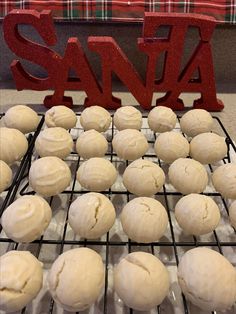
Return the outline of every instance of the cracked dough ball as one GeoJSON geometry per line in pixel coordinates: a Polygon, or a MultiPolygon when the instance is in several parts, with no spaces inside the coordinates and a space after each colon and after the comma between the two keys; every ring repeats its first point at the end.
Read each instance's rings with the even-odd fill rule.
{"type": "Polygon", "coordinates": [[[4,127],[0,128],[0,160],[2,160],[8,164],[8,165],[20,160],[25,154],[27,151],[28,147],[28,143],[26,137],[19,130],[10,128],[9,128],[4,127]]]}
{"type": "Polygon", "coordinates": [[[210,164],[219,161],[225,157],[227,153],[227,146],[225,140],[225,138],[213,133],[208,132],[210,133],[204,133],[200,134],[193,138],[191,142],[190,143],[190,156],[194,159],[202,163],[203,164],[210,164]]]}
{"type": "Polygon", "coordinates": [[[126,305],[134,310],[145,311],[149,311],[161,303],[167,295],[169,291],[170,281],[168,272],[166,268],[160,260],[152,254],[143,252],[134,252],[129,254],[121,260],[114,270],[114,287],[116,292],[126,305]]]}
{"type": "Polygon", "coordinates": [[[61,127],[65,129],[69,129],[74,128],[77,122],[77,118],[75,113],[69,108],[65,106],[61,105],[57,106],[55,106],[48,110],[45,115],[45,122],[48,128],[49,127],[61,127]]]}
{"type": "Polygon", "coordinates": [[[29,183],[33,190],[39,194],[45,197],[53,196],[58,194],[62,192],[69,186],[71,179],[71,172],[67,164],[63,161],[57,157],[44,157],[35,161],[31,166],[29,173],[29,183]]]}
{"type": "Polygon", "coordinates": [[[79,156],[80,156],[85,159],[88,159],[94,157],[104,157],[108,149],[108,143],[105,137],[101,134],[95,130],[91,130],[85,131],[85,132],[81,134],[77,140],[76,145],[76,150],[79,156]]]}
{"type": "Polygon", "coordinates": [[[48,226],[50,222],[52,214],[51,209],[48,203],[42,198],[36,195],[26,195],[19,198],[10,205],[6,209],[3,213],[1,221],[3,229],[7,236],[11,239],[17,242],[21,242],[28,243],[33,241],[40,237],[48,226]]]}
{"type": "Polygon", "coordinates": [[[148,160],[138,159],[131,163],[126,169],[123,175],[123,182],[127,190],[132,193],[138,196],[151,196],[155,194],[160,191],[165,181],[165,175],[162,169],[156,164],[148,160]]]}
{"type": "Polygon", "coordinates": [[[188,300],[203,310],[208,311],[223,311],[231,308],[236,299],[236,270],[224,256],[213,250],[203,247],[199,247],[190,250],[185,253],[181,259],[178,268],[178,280],[182,291],[188,300]]]}
{"type": "Polygon", "coordinates": [[[223,165],[219,167],[213,172],[212,179],[213,184],[216,190],[217,191],[223,195],[221,196],[232,199],[236,199],[236,164],[230,163],[223,165]]]}
{"type": "Polygon", "coordinates": [[[185,233],[197,236],[206,234],[214,230],[218,226],[220,219],[220,213],[219,209],[217,205],[212,198],[204,195],[196,194],[189,194],[189,195],[182,197],[177,203],[175,207],[175,216],[179,226],[183,229],[185,233]]]}
{"type": "Polygon", "coordinates": [[[49,273],[48,280],[50,293],[55,301],[65,310],[72,312],[82,311],[91,306],[98,298],[102,291],[104,279],[104,266],[100,255],[88,248],[82,247],[70,250],[60,255],[53,264],[49,273]]]}
{"type": "Polygon", "coordinates": [[[156,106],[158,107],[155,107],[149,112],[148,117],[148,124],[151,130],[155,132],[159,132],[160,133],[170,131],[175,127],[177,120],[176,114],[173,111],[173,110],[167,107],[161,106],[156,106]]]}
{"type": "Polygon", "coordinates": [[[175,161],[177,159],[182,157],[183,158],[188,156],[189,154],[189,144],[187,140],[182,134],[175,132],[166,132],[161,134],[157,137],[157,138],[154,145],[154,149],[157,156],[160,159],[167,163],[171,163],[175,161]]]}
{"type": "Polygon", "coordinates": [[[236,229],[236,201],[234,201],[231,205],[229,209],[229,215],[232,226],[236,229]]]}
{"type": "Polygon", "coordinates": [[[75,233],[84,238],[91,239],[95,239],[99,238],[103,235],[108,232],[113,225],[115,221],[116,216],[114,206],[108,198],[102,194],[98,193],[90,192],[78,197],[71,205],[69,211],[69,216],[68,220],[71,227],[75,233]]]}
{"type": "Polygon", "coordinates": [[[117,172],[115,168],[111,162],[105,159],[101,158],[96,158],[96,157],[88,160],[82,163],[77,172],[77,179],[83,188],[88,189],[88,190],[98,192],[103,191],[110,188],[114,183],[116,180],[117,176],[117,172]]]}
{"type": "Polygon", "coordinates": [[[105,132],[109,127],[111,123],[111,117],[109,112],[105,109],[99,106],[90,106],[92,107],[87,107],[82,113],[80,119],[81,126],[83,127],[85,131],[92,129],[94,129],[99,132],[105,132]]]}
{"type": "Polygon", "coordinates": [[[135,160],[141,157],[147,152],[148,148],[148,143],[146,138],[140,131],[133,129],[124,129],[126,130],[119,131],[114,137],[112,141],[113,148],[114,150],[117,154],[119,158],[126,160],[135,160]]]}
{"type": "Polygon", "coordinates": [[[190,137],[193,137],[201,133],[209,132],[212,130],[214,122],[212,117],[210,113],[203,109],[194,109],[187,112],[181,117],[180,122],[180,126],[183,133],[190,137]]]}
{"type": "Polygon", "coordinates": [[[10,251],[0,257],[0,310],[8,312],[13,312],[18,311],[22,309],[36,297],[42,286],[43,276],[42,265],[30,252],[26,251],[16,251],[10,251]]]}
{"type": "Polygon", "coordinates": [[[39,117],[35,111],[28,107],[24,105],[18,105],[8,109],[4,117],[4,123],[6,127],[16,129],[20,131],[24,134],[32,132],[36,130],[38,126],[40,120],[39,117]]]}
{"type": "Polygon", "coordinates": [[[1,193],[11,185],[12,179],[12,171],[11,169],[4,161],[0,160],[0,193],[1,193]]]}
{"type": "Polygon", "coordinates": [[[135,129],[140,130],[142,125],[142,115],[140,111],[133,106],[123,106],[116,110],[115,114],[114,115],[114,124],[116,128],[120,131],[120,130],[129,129],[135,129]]]}
{"type": "Polygon", "coordinates": [[[63,128],[59,127],[56,127],[52,128],[47,128],[42,131],[38,136],[35,142],[35,148],[40,157],[53,156],[55,156],[61,158],[66,158],[71,152],[73,148],[73,142],[72,137],[68,131],[63,128]]]}
{"type": "Polygon", "coordinates": [[[192,159],[186,158],[179,158],[172,163],[169,168],[169,173],[168,173],[171,184],[175,187],[176,190],[183,194],[200,193],[204,191],[207,185],[208,181],[208,175],[206,170],[204,166],[199,162],[192,159]]]}
{"type": "Polygon", "coordinates": [[[127,203],[123,209],[120,217],[122,225],[124,231],[131,240],[141,243],[149,243],[157,241],[163,236],[166,230],[168,223],[168,218],[166,210],[162,204],[158,201],[152,198],[144,197],[139,197],[134,199],[127,203]]]}

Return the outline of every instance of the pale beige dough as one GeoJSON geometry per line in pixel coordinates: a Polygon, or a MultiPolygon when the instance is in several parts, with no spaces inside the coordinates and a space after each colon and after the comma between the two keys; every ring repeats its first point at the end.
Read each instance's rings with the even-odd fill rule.
{"type": "Polygon", "coordinates": [[[221,196],[232,199],[236,199],[236,164],[232,163],[228,163],[230,164],[225,164],[219,167],[213,172],[212,179],[213,184],[216,190],[217,191],[223,195],[221,196]]]}
{"type": "Polygon", "coordinates": [[[37,153],[42,157],[51,156],[55,156],[63,159],[67,157],[71,152],[73,148],[73,141],[72,137],[68,131],[63,128],[59,127],[56,127],[52,128],[47,128],[40,132],[35,142],[35,148],[37,153]]]}
{"type": "Polygon", "coordinates": [[[173,110],[167,107],[162,106],[159,106],[155,107],[149,112],[148,117],[148,122],[150,129],[156,132],[160,133],[170,131],[175,128],[175,126],[177,121],[177,117],[173,110]]]}
{"type": "Polygon", "coordinates": [[[119,158],[126,160],[135,160],[141,157],[147,152],[148,148],[148,143],[146,138],[140,131],[133,129],[124,129],[126,130],[119,131],[114,137],[112,141],[113,148],[114,150],[117,154],[119,158]]]}
{"type": "Polygon", "coordinates": [[[99,238],[103,235],[108,232],[113,225],[115,221],[116,216],[114,207],[110,200],[105,196],[103,194],[99,193],[90,192],[76,198],[71,205],[69,211],[69,216],[68,221],[71,227],[75,233],[84,238],[91,239],[95,239],[99,238]]]}
{"type": "Polygon", "coordinates": [[[171,163],[173,162],[177,159],[182,157],[183,158],[188,156],[189,154],[189,144],[187,140],[182,134],[176,132],[170,131],[172,132],[165,132],[159,135],[158,136],[155,142],[154,147],[155,152],[158,158],[162,160],[167,163],[171,163]]]}
{"type": "Polygon", "coordinates": [[[166,230],[168,223],[168,218],[166,210],[162,204],[158,201],[152,198],[144,197],[139,197],[133,199],[127,203],[123,209],[120,217],[122,226],[124,231],[131,240],[141,243],[149,243],[157,241],[163,236],[166,230]]]}
{"type": "Polygon", "coordinates": [[[92,106],[85,109],[84,109],[80,117],[80,122],[85,131],[92,129],[94,129],[99,132],[105,132],[109,127],[111,123],[111,117],[109,112],[105,109],[99,106],[92,106]]]}
{"type": "Polygon", "coordinates": [[[46,112],[45,117],[45,122],[48,128],[49,127],[61,127],[65,129],[69,129],[74,128],[77,122],[77,118],[75,113],[74,112],[74,111],[67,107],[65,106],[59,105],[53,107],[46,112]]]}
{"type": "Polygon", "coordinates": [[[148,311],[152,309],[163,302],[164,298],[168,295],[170,285],[169,274],[166,268],[160,260],[155,256],[151,254],[143,252],[134,252],[129,254],[121,260],[114,270],[114,287],[116,292],[126,305],[134,310],[143,311],[148,311]]]}
{"type": "Polygon", "coordinates": [[[117,176],[117,172],[115,168],[112,163],[108,160],[101,158],[94,157],[82,163],[77,172],[77,179],[81,185],[83,187],[89,190],[90,191],[99,192],[108,189],[113,185],[116,180],[117,176]]]}
{"type": "Polygon", "coordinates": [[[43,276],[42,265],[30,252],[26,251],[20,251],[14,250],[6,253],[0,257],[0,310],[8,312],[12,312],[19,311],[22,309],[36,297],[40,290],[42,286],[43,276]]]}
{"type": "Polygon", "coordinates": [[[204,166],[199,162],[192,159],[186,158],[179,158],[172,163],[169,168],[169,172],[168,173],[171,184],[175,187],[176,190],[183,194],[200,193],[204,191],[207,185],[208,181],[208,175],[206,170],[204,166]]]}
{"type": "Polygon", "coordinates": [[[124,106],[119,108],[115,111],[114,118],[113,117],[115,127],[120,131],[126,129],[135,129],[140,130],[142,125],[142,115],[140,111],[133,106],[124,106]]]}
{"type": "Polygon", "coordinates": [[[16,242],[28,243],[33,241],[40,237],[48,226],[50,222],[52,214],[51,208],[47,202],[42,198],[36,195],[26,195],[19,198],[15,201],[9,206],[4,210],[1,220],[2,226],[4,231],[8,237],[16,242]]]}
{"type": "Polygon", "coordinates": [[[63,161],[57,157],[43,157],[32,163],[29,173],[29,183],[33,190],[39,194],[45,197],[56,195],[62,192],[69,186],[71,179],[71,172],[67,164],[63,161]]]}
{"type": "Polygon", "coordinates": [[[178,280],[182,291],[188,300],[203,310],[208,311],[223,311],[231,308],[236,299],[236,271],[232,264],[223,256],[214,250],[203,247],[199,247],[190,250],[185,253],[181,259],[178,268],[178,280]]]}
{"type": "Polygon", "coordinates": [[[22,134],[19,130],[10,128],[9,128],[4,127],[0,128],[0,160],[6,161],[5,162],[9,165],[10,165],[15,162],[20,160],[25,154],[27,151],[28,147],[28,143],[26,138],[24,134],[22,134]]]}
{"type": "Polygon", "coordinates": [[[54,300],[64,309],[71,312],[82,311],[91,306],[98,298],[101,293],[104,283],[104,266],[100,255],[91,249],[82,247],[70,250],[69,250],[60,255],[53,264],[51,268],[48,276],[49,290],[54,300]]]}
{"type": "Polygon", "coordinates": [[[102,134],[95,130],[91,129],[91,130],[86,131],[80,135],[76,142],[76,150],[79,156],[80,156],[85,159],[88,159],[94,157],[104,157],[108,149],[108,143],[106,139],[102,134]]]}
{"type": "Polygon", "coordinates": [[[232,225],[236,230],[236,201],[234,201],[231,205],[229,209],[229,217],[232,225]]]}
{"type": "Polygon", "coordinates": [[[4,161],[0,160],[0,193],[1,193],[11,185],[12,179],[12,171],[11,169],[4,161]]]}
{"type": "Polygon", "coordinates": [[[155,194],[160,191],[165,181],[165,175],[162,169],[156,164],[147,160],[139,159],[132,162],[125,170],[123,177],[123,182],[127,190],[132,193],[138,196],[151,196],[155,194]]]}

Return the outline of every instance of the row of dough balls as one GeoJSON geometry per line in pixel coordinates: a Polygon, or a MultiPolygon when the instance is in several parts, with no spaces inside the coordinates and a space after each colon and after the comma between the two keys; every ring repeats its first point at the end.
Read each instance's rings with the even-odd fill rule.
{"type": "MultiPolygon", "coordinates": [[[[213,250],[203,247],[189,250],[181,258],[177,271],[179,286],[188,300],[203,310],[212,311],[218,311],[230,309],[236,300],[236,271],[232,264],[222,255],[213,250]]],[[[93,250],[86,248],[75,248],[67,251],[58,256],[52,265],[47,278],[49,290],[55,302],[59,304],[63,309],[71,312],[84,310],[90,307],[100,296],[104,287],[105,275],[105,269],[101,256],[93,250]]],[[[170,275],[164,264],[154,255],[144,252],[134,252],[123,257],[114,269],[114,289],[125,305],[136,310],[148,311],[161,304],[170,291],[170,275]]],[[[43,278],[42,264],[28,251],[11,251],[0,257],[0,275],[1,279],[0,302],[0,309],[10,313],[22,309],[37,296],[42,286],[43,278]]]]}

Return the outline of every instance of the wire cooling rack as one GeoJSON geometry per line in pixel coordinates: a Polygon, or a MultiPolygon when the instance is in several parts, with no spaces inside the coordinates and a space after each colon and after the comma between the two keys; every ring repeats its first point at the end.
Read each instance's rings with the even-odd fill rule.
{"type": "MultiPolygon", "coordinates": [[[[47,199],[53,210],[52,221],[42,237],[30,244],[19,244],[7,238],[0,225],[0,253],[2,254],[10,250],[28,250],[44,263],[44,285],[36,299],[21,312],[24,313],[65,313],[51,298],[47,288],[46,280],[47,272],[58,255],[70,249],[82,246],[87,246],[96,251],[102,256],[105,266],[105,278],[104,289],[98,301],[88,310],[82,313],[106,314],[121,313],[137,313],[133,309],[128,309],[113,291],[113,268],[123,256],[134,251],[142,251],[154,254],[162,261],[169,270],[171,281],[170,291],[164,302],[150,313],[158,313],[174,314],[187,313],[192,314],[199,313],[204,314],[210,312],[203,312],[188,302],[182,294],[177,283],[177,266],[182,255],[191,248],[199,246],[205,246],[216,250],[225,256],[232,264],[236,265],[236,232],[229,223],[228,212],[229,200],[223,199],[219,193],[214,190],[210,178],[212,171],[222,163],[229,163],[236,158],[236,147],[219,118],[214,117],[214,131],[225,137],[228,148],[227,156],[219,163],[206,166],[209,176],[209,183],[203,194],[213,197],[221,210],[221,222],[214,232],[198,237],[184,235],[176,222],[173,209],[182,194],[175,190],[166,177],[166,182],[161,191],[156,194],[155,198],[163,204],[167,211],[169,223],[165,236],[160,241],[148,244],[135,243],[127,238],[122,229],[119,219],[119,215],[125,204],[135,196],[127,191],[122,182],[122,175],[129,162],[118,158],[111,145],[112,140],[117,131],[113,124],[105,134],[109,144],[108,152],[105,157],[113,163],[119,174],[117,181],[109,190],[101,192],[113,202],[116,209],[117,217],[115,224],[107,234],[96,240],[86,240],[75,235],[67,222],[70,204],[80,195],[89,192],[82,188],[76,180],[76,172],[79,166],[84,162],[74,150],[65,161],[71,167],[72,179],[70,186],[59,195],[47,199]]],[[[27,153],[17,168],[12,185],[3,197],[0,212],[0,216],[5,208],[21,195],[27,195],[36,193],[30,187],[28,181],[28,173],[32,162],[39,158],[34,149],[34,144],[37,136],[44,127],[44,116],[43,115],[36,133],[28,135],[29,145],[27,153]]],[[[149,145],[149,150],[142,158],[157,162],[167,175],[168,166],[156,157],[153,147],[157,135],[148,128],[147,115],[143,114],[143,126],[141,131],[147,138],[149,145]]],[[[83,130],[79,122],[80,112],[78,115],[78,123],[70,132],[75,142],[83,130]]],[[[227,314],[236,313],[236,306],[233,307],[227,314]]],[[[178,122],[174,131],[181,132],[178,122]]]]}

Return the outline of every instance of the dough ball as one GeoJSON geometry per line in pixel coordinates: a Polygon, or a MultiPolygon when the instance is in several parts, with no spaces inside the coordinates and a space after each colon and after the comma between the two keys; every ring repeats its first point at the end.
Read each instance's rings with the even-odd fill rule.
{"type": "Polygon", "coordinates": [[[187,140],[182,134],[174,132],[166,132],[161,134],[157,137],[157,138],[155,142],[154,149],[157,156],[160,159],[167,163],[171,163],[175,161],[177,159],[182,157],[183,158],[188,156],[189,154],[189,144],[187,140]]]}
{"type": "Polygon", "coordinates": [[[232,226],[236,229],[236,201],[234,201],[231,205],[229,209],[229,215],[232,226]]]}
{"type": "Polygon", "coordinates": [[[105,159],[101,158],[96,158],[96,157],[88,160],[82,163],[77,172],[77,179],[83,188],[88,189],[88,190],[98,192],[103,191],[110,188],[114,183],[116,180],[117,176],[117,172],[115,168],[111,162],[105,159]]]}
{"type": "Polygon", "coordinates": [[[44,157],[35,161],[31,166],[29,173],[29,183],[33,190],[39,194],[46,197],[53,196],[58,194],[62,192],[69,186],[71,179],[71,172],[67,164],[63,161],[57,157],[44,157]]]}
{"type": "Polygon", "coordinates": [[[88,159],[94,157],[104,157],[108,149],[108,143],[105,137],[97,131],[92,129],[81,134],[77,140],[76,145],[76,150],[79,156],[80,156],[85,159],[88,159]]]}
{"type": "Polygon", "coordinates": [[[56,128],[47,128],[40,132],[35,142],[35,148],[40,157],[53,156],[55,156],[61,158],[66,158],[71,152],[73,148],[73,141],[72,137],[68,131],[63,128],[59,127],[54,127],[56,128]]]}
{"type": "Polygon", "coordinates": [[[203,195],[197,194],[190,194],[181,198],[177,203],[175,207],[175,216],[179,226],[183,229],[185,233],[197,236],[206,234],[213,231],[218,225],[220,220],[220,213],[219,209],[217,205],[211,197],[203,195]]]}
{"type": "Polygon", "coordinates": [[[75,113],[69,108],[65,106],[61,105],[57,106],[55,106],[48,110],[45,115],[45,122],[48,128],[49,127],[61,127],[65,129],[69,129],[74,128],[77,122],[77,118],[75,113]]]}
{"type": "Polygon", "coordinates": [[[119,131],[114,137],[112,141],[113,148],[114,150],[117,154],[119,158],[126,160],[133,160],[137,159],[141,157],[147,152],[148,148],[148,143],[146,138],[140,131],[133,129],[124,129],[126,130],[119,131]]]}
{"type": "Polygon", "coordinates": [[[85,131],[92,129],[94,129],[99,132],[105,132],[109,127],[111,123],[111,117],[109,112],[105,109],[99,106],[90,106],[92,107],[87,107],[82,113],[80,119],[81,126],[83,127],[85,131]]]}
{"type": "Polygon", "coordinates": [[[3,213],[1,221],[3,229],[7,236],[11,239],[17,242],[23,242],[28,243],[33,241],[40,237],[48,226],[50,222],[52,214],[51,209],[48,203],[42,198],[36,195],[26,195],[19,198],[6,208],[3,213]]]}
{"type": "Polygon", "coordinates": [[[87,308],[89,308],[98,298],[103,288],[104,276],[104,268],[102,260],[99,254],[88,248],[81,247],[67,251],[60,255],[53,264],[49,273],[48,280],[50,293],[55,301],[64,309],[71,312],[82,311],[87,308]]]}
{"type": "Polygon", "coordinates": [[[133,106],[123,106],[116,110],[116,111],[113,118],[115,127],[120,131],[126,129],[135,129],[140,130],[142,125],[142,115],[140,111],[133,106]]]}
{"type": "Polygon", "coordinates": [[[212,179],[213,184],[216,190],[217,191],[223,195],[221,196],[232,199],[236,199],[236,164],[230,163],[229,164],[225,164],[219,167],[213,172],[212,179]]]}
{"type": "Polygon", "coordinates": [[[2,192],[10,186],[12,181],[12,171],[11,169],[4,161],[0,160],[0,193],[2,192]]]}
{"type": "Polygon", "coordinates": [[[120,217],[122,225],[124,231],[131,240],[141,243],[148,243],[158,241],[164,234],[166,230],[168,223],[168,218],[166,210],[162,204],[158,201],[152,198],[144,197],[139,197],[134,199],[127,203],[123,209],[120,217]]]}
{"type": "Polygon", "coordinates": [[[231,307],[236,299],[236,270],[224,256],[213,250],[203,247],[199,247],[190,250],[185,253],[181,259],[178,268],[178,280],[182,291],[186,297],[188,299],[194,304],[203,310],[208,311],[223,311],[231,307]]]}
{"type": "Polygon", "coordinates": [[[190,156],[203,164],[210,164],[219,161],[225,157],[227,153],[227,146],[225,140],[225,138],[213,133],[208,132],[210,133],[204,133],[200,134],[195,137],[194,137],[190,143],[190,156]]]}
{"type": "Polygon", "coordinates": [[[32,132],[36,130],[38,126],[40,119],[36,112],[30,108],[24,105],[17,105],[7,110],[4,117],[4,123],[6,127],[16,129],[20,131],[24,134],[32,132]]]}
{"type": "Polygon", "coordinates": [[[204,191],[207,185],[208,181],[208,175],[206,170],[204,166],[199,162],[192,159],[186,158],[179,158],[172,163],[169,168],[169,173],[168,173],[171,184],[175,187],[176,190],[183,194],[200,193],[204,191]]]}
{"type": "Polygon", "coordinates": [[[95,239],[99,238],[103,235],[108,232],[113,225],[115,221],[116,216],[114,206],[108,198],[102,194],[98,193],[90,192],[78,197],[71,205],[69,211],[69,223],[74,232],[84,238],[91,239],[95,239]]]}
{"type": "Polygon", "coordinates": [[[151,196],[155,194],[160,191],[165,181],[165,175],[162,169],[156,164],[148,160],[138,159],[131,163],[126,169],[123,175],[123,182],[127,190],[132,193],[138,196],[151,196]]]}
{"type": "Polygon", "coordinates": [[[203,109],[194,109],[187,112],[181,117],[180,122],[180,126],[183,133],[190,137],[193,137],[201,133],[209,132],[212,130],[214,121],[213,120],[210,113],[203,109]]]}
{"type": "Polygon", "coordinates": [[[114,271],[114,283],[115,291],[127,306],[135,310],[148,311],[160,304],[168,294],[170,285],[168,272],[166,268],[158,258],[151,254],[143,252],[134,252],[129,254],[119,262],[114,271]]]}
{"type": "Polygon", "coordinates": [[[26,251],[21,251],[13,250],[15,251],[10,251],[0,257],[0,310],[8,312],[12,312],[19,311],[22,309],[36,297],[42,286],[43,276],[42,265],[30,252],[26,251]]]}
{"type": "Polygon", "coordinates": [[[15,162],[16,161],[18,161],[24,156],[27,151],[28,147],[28,143],[26,137],[19,131],[20,130],[3,127],[1,128],[0,129],[0,160],[4,161],[9,165],[15,162]]]}
{"type": "Polygon", "coordinates": [[[155,132],[159,132],[160,133],[170,131],[175,127],[177,120],[176,114],[170,108],[162,106],[158,106],[156,107],[155,107],[149,112],[148,117],[148,124],[151,130],[155,132]]]}

